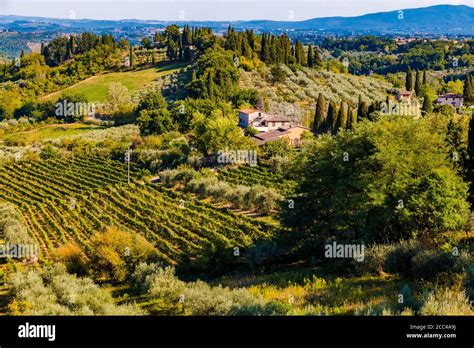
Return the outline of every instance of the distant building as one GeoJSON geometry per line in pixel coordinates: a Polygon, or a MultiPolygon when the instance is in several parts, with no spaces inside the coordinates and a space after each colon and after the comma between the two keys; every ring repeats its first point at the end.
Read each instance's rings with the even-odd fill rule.
{"type": "Polygon", "coordinates": [[[411,42],[416,41],[416,38],[405,38],[397,37],[395,40],[396,44],[399,45],[403,45],[411,42]]]}
{"type": "Polygon", "coordinates": [[[301,137],[303,133],[312,131],[311,129],[303,126],[297,126],[287,125],[270,131],[260,133],[252,137],[252,138],[258,146],[262,146],[266,143],[274,141],[281,139],[287,139],[292,147],[297,147],[301,146],[301,137]]]}
{"type": "Polygon", "coordinates": [[[450,93],[442,95],[441,95],[435,100],[435,104],[442,105],[450,105],[456,108],[458,108],[462,107],[463,103],[463,96],[458,94],[450,93]]]}
{"type": "Polygon", "coordinates": [[[398,91],[397,96],[397,100],[400,102],[411,102],[411,101],[413,97],[413,92],[409,91],[398,91]]]}
{"type": "Polygon", "coordinates": [[[279,127],[283,127],[291,125],[291,120],[286,117],[271,115],[259,110],[253,109],[245,109],[239,111],[239,126],[243,128],[252,127],[256,129],[260,132],[266,132],[278,129],[279,127]]]}

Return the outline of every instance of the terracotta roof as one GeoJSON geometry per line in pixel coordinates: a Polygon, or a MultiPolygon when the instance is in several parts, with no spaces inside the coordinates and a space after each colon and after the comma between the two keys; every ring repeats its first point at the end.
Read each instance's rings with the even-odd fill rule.
{"type": "Polygon", "coordinates": [[[265,118],[265,121],[270,122],[290,122],[291,120],[286,117],[282,116],[271,115],[267,115],[265,118]]]}
{"type": "Polygon", "coordinates": [[[258,111],[259,110],[251,109],[245,109],[238,111],[241,113],[248,114],[253,113],[258,111]]]}
{"type": "Polygon", "coordinates": [[[441,95],[437,98],[463,98],[463,96],[459,94],[452,93],[448,93],[446,94],[441,95]]]}
{"type": "Polygon", "coordinates": [[[270,131],[266,132],[263,132],[255,135],[254,137],[261,140],[268,140],[272,138],[280,137],[281,136],[289,133],[287,129],[283,131],[279,129],[270,131]]]}

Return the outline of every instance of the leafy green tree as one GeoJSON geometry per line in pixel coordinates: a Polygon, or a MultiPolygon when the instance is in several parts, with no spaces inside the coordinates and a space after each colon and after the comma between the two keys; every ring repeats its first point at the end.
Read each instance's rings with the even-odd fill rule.
{"type": "Polygon", "coordinates": [[[152,48],[152,44],[151,39],[147,36],[143,38],[141,42],[142,46],[146,49],[150,49],[152,48]]]}
{"type": "Polygon", "coordinates": [[[109,115],[116,115],[120,109],[126,106],[131,104],[132,100],[129,91],[126,86],[119,82],[113,83],[109,85],[108,91],[105,102],[107,111],[109,115]]]}
{"type": "Polygon", "coordinates": [[[167,103],[163,96],[157,91],[152,90],[142,96],[137,107],[137,112],[139,112],[143,110],[148,110],[163,109],[168,107],[167,103]]]}
{"type": "Polygon", "coordinates": [[[232,150],[246,150],[255,149],[256,147],[255,143],[249,138],[243,135],[234,118],[230,115],[224,116],[222,110],[217,110],[217,109],[212,112],[210,117],[206,117],[200,113],[194,114],[195,132],[198,148],[205,156],[214,155],[220,150],[224,152],[226,148],[232,150]]]}
{"type": "Polygon", "coordinates": [[[283,83],[285,80],[287,76],[285,70],[278,64],[273,66],[272,67],[270,71],[272,75],[272,81],[274,84],[277,83],[283,83]]]}
{"type": "Polygon", "coordinates": [[[167,109],[153,109],[151,110],[144,110],[140,111],[136,122],[140,130],[140,134],[144,136],[155,134],[161,134],[166,133],[170,131],[176,130],[176,126],[172,117],[167,109]]]}
{"type": "Polygon", "coordinates": [[[298,178],[298,187],[294,196],[296,209],[288,209],[283,212],[283,221],[285,225],[293,228],[293,236],[299,236],[297,246],[308,255],[322,255],[325,243],[335,239],[340,243],[386,243],[415,237],[425,243],[434,243],[438,234],[463,230],[468,218],[467,186],[453,169],[443,135],[438,132],[436,126],[429,123],[430,119],[418,119],[398,117],[385,117],[375,123],[363,122],[352,132],[341,132],[334,136],[326,135],[314,139],[300,155],[299,166],[295,168],[295,174],[298,178]]]}
{"type": "Polygon", "coordinates": [[[194,70],[196,73],[196,79],[190,82],[186,87],[189,94],[195,98],[206,98],[217,101],[230,99],[235,93],[238,88],[239,75],[238,70],[234,63],[232,52],[225,51],[221,48],[214,48],[206,51],[199,59],[194,70]]]}
{"type": "Polygon", "coordinates": [[[431,112],[432,114],[433,108],[432,101],[429,95],[425,95],[423,102],[422,109],[422,111],[424,115],[429,115],[431,112]]]}

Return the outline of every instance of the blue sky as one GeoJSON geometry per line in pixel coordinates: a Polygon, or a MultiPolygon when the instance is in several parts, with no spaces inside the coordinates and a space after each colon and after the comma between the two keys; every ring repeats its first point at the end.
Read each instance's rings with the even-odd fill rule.
{"type": "Polygon", "coordinates": [[[181,19],[189,21],[196,20],[220,20],[224,21],[237,20],[265,19],[278,20],[303,20],[316,17],[339,16],[355,16],[368,13],[387,11],[408,8],[424,7],[437,4],[464,4],[474,7],[474,0],[297,0],[293,1],[283,0],[189,0],[185,1],[181,0],[0,0],[0,14],[12,14],[19,15],[63,18],[120,19],[155,19],[175,21],[181,19]]]}

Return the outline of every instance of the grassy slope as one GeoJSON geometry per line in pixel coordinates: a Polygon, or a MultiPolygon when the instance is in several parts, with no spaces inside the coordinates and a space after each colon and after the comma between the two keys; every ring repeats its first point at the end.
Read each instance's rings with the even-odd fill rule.
{"type": "Polygon", "coordinates": [[[90,102],[103,102],[105,99],[107,94],[108,88],[110,84],[119,82],[126,86],[129,90],[132,93],[145,87],[154,81],[158,80],[160,77],[171,74],[184,66],[182,63],[172,63],[163,66],[131,71],[121,72],[117,72],[94,76],[78,83],[63,90],[52,93],[45,96],[41,99],[48,101],[55,101],[64,91],[76,93],[84,94],[90,102]]]}
{"type": "Polygon", "coordinates": [[[4,136],[5,142],[12,141],[23,140],[26,144],[30,144],[35,142],[40,141],[55,139],[66,136],[79,134],[83,134],[88,132],[94,130],[102,129],[103,127],[94,125],[90,125],[79,123],[75,123],[71,124],[60,124],[46,125],[35,128],[30,130],[24,131],[15,132],[4,136]]]}

